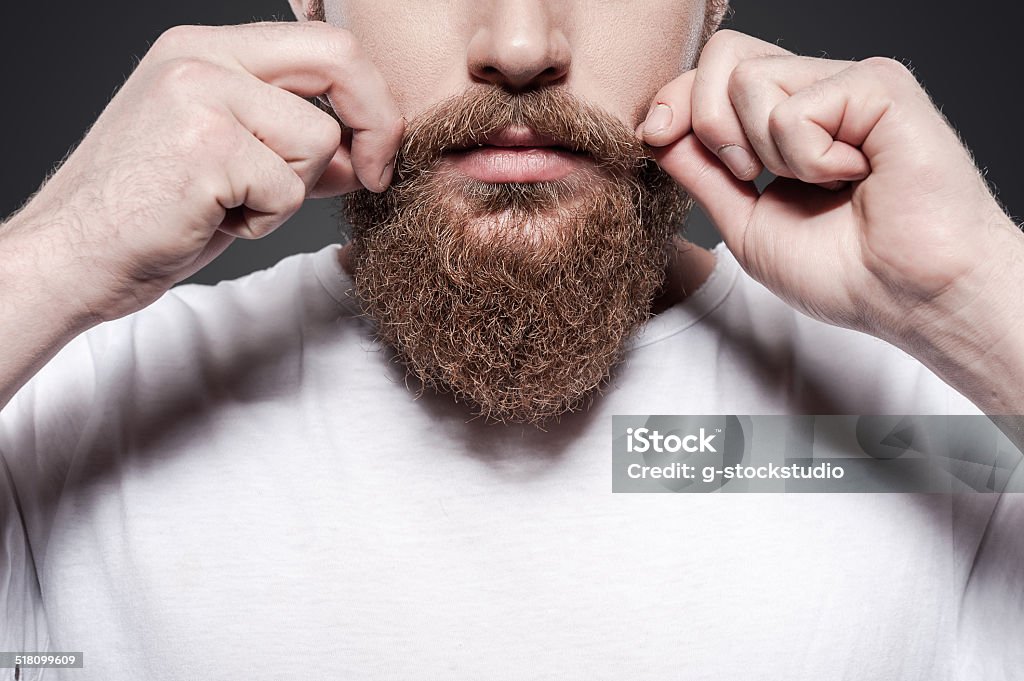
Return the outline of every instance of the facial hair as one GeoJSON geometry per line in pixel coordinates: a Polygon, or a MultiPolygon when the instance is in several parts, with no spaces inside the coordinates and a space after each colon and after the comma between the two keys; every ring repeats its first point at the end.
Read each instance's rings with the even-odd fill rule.
{"type": "Polygon", "coordinates": [[[379,339],[391,346],[423,388],[450,394],[490,421],[542,424],[584,407],[608,380],[627,343],[649,317],[652,300],[663,285],[671,240],[693,203],[656,164],[632,131],[615,117],[555,87],[517,93],[482,84],[437,105],[410,124],[397,159],[392,187],[379,195],[364,190],[344,197],[343,213],[351,229],[351,263],[355,291],[366,313],[376,322],[379,339]],[[486,136],[512,126],[525,126],[589,160],[562,180],[527,183],[485,183],[457,173],[445,157],[480,145],[486,136]]]}

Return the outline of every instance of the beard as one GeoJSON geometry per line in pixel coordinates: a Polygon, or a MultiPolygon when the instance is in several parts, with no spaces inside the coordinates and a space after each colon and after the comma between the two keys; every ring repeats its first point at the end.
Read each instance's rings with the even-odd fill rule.
{"type": "Polygon", "coordinates": [[[379,339],[392,347],[420,385],[469,404],[477,416],[500,422],[544,423],[587,405],[607,382],[628,341],[650,316],[652,301],[663,285],[672,238],[693,204],[675,182],[656,165],[634,133],[613,116],[553,87],[518,94],[482,84],[435,106],[410,124],[398,155],[392,187],[379,195],[363,190],[344,198],[343,213],[351,229],[351,265],[355,291],[365,312],[376,322],[379,339]],[[588,160],[561,180],[525,183],[486,183],[454,171],[445,158],[479,145],[485,137],[511,126],[525,126],[588,160]]]}

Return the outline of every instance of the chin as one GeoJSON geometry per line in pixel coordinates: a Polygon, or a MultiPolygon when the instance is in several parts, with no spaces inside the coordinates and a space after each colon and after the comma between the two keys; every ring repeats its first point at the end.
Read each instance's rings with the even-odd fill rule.
{"type": "Polygon", "coordinates": [[[578,202],[574,201],[571,204],[552,208],[535,208],[528,211],[508,208],[469,218],[467,222],[467,230],[468,236],[477,238],[481,244],[491,244],[518,247],[532,251],[545,246],[553,246],[557,243],[562,242],[571,231],[567,225],[567,214],[574,213],[578,202]]]}

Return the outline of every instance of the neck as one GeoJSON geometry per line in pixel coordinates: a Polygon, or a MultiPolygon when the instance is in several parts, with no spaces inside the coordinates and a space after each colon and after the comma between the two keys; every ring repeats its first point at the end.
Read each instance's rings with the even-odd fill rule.
{"type": "Polygon", "coordinates": [[[715,257],[711,252],[680,237],[675,237],[672,243],[672,253],[666,269],[665,282],[662,289],[652,302],[651,314],[658,314],[682,302],[708,279],[715,265],[715,257]]]}

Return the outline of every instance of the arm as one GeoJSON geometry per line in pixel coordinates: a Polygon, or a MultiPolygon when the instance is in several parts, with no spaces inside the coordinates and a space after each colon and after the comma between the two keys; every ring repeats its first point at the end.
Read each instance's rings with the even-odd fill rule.
{"type": "Polygon", "coordinates": [[[966,148],[905,65],[883,57],[854,62],[803,57],[743,34],[722,30],[707,43],[696,68],[671,81],[657,94],[651,117],[636,131],[654,150],[655,159],[705,208],[744,269],[778,296],[810,317],[877,336],[912,354],[991,417],[1017,445],[1021,444],[1024,387],[1024,236],[997,202],[966,148]],[[765,168],[778,177],[760,194],[752,182],[765,168]]]}
{"type": "Polygon", "coordinates": [[[274,231],[297,211],[307,197],[332,196],[363,188],[381,192],[387,185],[405,124],[384,79],[347,31],[319,22],[173,28],[158,40],[73,153],[30,202],[0,230],[0,407],[70,340],[93,325],[138,311],[218,256],[237,238],[260,238],[274,231]],[[325,95],[352,129],[351,141],[344,140],[337,120],[305,99],[325,95]]]}
{"type": "Polygon", "coordinates": [[[57,260],[61,250],[49,247],[45,242],[34,242],[24,238],[25,228],[15,219],[0,227],[0,305],[0,377],[0,410],[5,406],[22,385],[45,365],[64,345],[99,321],[72,295],[80,284],[73,275],[73,263],[57,260]]]}
{"type": "Polygon", "coordinates": [[[950,295],[961,302],[946,306],[933,323],[915,330],[904,342],[904,348],[979,407],[1019,450],[1024,451],[1024,298],[1020,295],[1024,281],[1024,239],[1017,228],[1007,220],[986,226],[995,244],[991,260],[985,264],[986,280],[984,284],[950,289],[950,295]]]}

